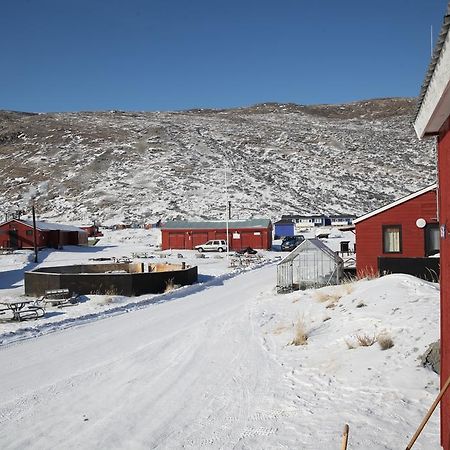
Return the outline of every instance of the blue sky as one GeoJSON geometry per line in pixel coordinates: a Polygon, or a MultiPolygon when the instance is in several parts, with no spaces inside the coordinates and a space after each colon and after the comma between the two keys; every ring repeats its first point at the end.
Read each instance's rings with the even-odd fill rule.
{"type": "Polygon", "coordinates": [[[447,4],[447,0],[185,0],[2,0],[0,4],[0,109],[27,111],[130,110],[149,111],[242,106],[269,101],[309,104],[322,103],[340,103],[368,98],[417,95],[430,59],[430,27],[433,26],[435,39],[440,29],[447,4]]]}

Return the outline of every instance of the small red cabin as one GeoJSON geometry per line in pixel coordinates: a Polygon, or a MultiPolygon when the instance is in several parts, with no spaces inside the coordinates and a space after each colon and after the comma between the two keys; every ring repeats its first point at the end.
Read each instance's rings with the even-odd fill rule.
{"type": "MultiPolygon", "coordinates": [[[[450,376],[450,2],[449,2],[441,31],[421,90],[418,108],[414,123],[414,127],[419,138],[437,137],[438,181],[438,195],[440,234],[440,282],[441,310],[440,318],[441,338],[440,342],[441,350],[440,370],[442,387],[450,376]]],[[[448,390],[441,400],[441,444],[444,450],[450,450],[450,396],[448,390]]]]}
{"type": "Polygon", "coordinates": [[[431,256],[439,252],[439,227],[437,219],[437,206],[436,185],[433,185],[416,192],[358,218],[354,222],[356,230],[356,265],[358,277],[380,272],[379,257],[415,258],[431,256]]]}
{"type": "MultiPolygon", "coordinates": [[[[209,240],[220,239],[226,240],[226,222],[222,221],[209,221],[199,222],[177,221],[165,222],[161,227],[162,237],[162,249],[194,249],[195,246],[203,244],[209,240]]],[[[238,250],[249,247],[256,249],[271,249],[272,245],[272,222],[268,219],[251,219],[253,220],[231,221],[228,224],[228,240],[230,250],[238,250]]]]}
{"type": "Polygon", "coordinates": [[[81,229],[85,231],[88,235],[88,237],[103,237],[103,233],[99,230],[99,226],[97,225],[91,225],[89,226],[80,226],[81,229]]]}
{"type": "MultiPolygon", "coordinates": [[[[59,248],[64,245],[87,245],[87,233],[83,230],[73,226],[37,221],[36,224],[36,243],[38,248],[43,248],[48,247],[55,248],[59,248]]],[[[0,248],[26,249],[34,247],[33,228],[33,222],[28,220],[22,220],[14,219],[0,224],[0,248]]]]}

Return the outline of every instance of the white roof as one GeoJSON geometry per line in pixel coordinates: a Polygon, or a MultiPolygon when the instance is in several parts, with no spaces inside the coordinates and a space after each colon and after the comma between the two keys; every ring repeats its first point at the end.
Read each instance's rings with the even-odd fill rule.
{"type": "Polygon", "coordinates": [[[375,210],[371,212],[359,217],[353,221],[353,224],[356,224],[385,211],[397,206],[426,193],[436,189],[438,184],[434,184],[414,193],[410,194],[382,207],[375,210]]]}
{"type": "Polygon", "coordinates": [[[419,138],[437,134],[445,121],[450,115],[450,7],[450,3],[449,1],[443,24],[440,33],[421,91],[418,111],[414,123],[414,127],[419,138]]]}
{"type": "MultiPolygon", "coordinates": [[[[55,223],[40,221],[36,221],[36,228],[42,231],[43,230],[56,230],[67,231],[86,232],[80,228],[76,227],[72,225],[67,225],[55,223]]],[[[17,221],[25,224],[29,226],[33,227],[33,221],[31,220],[21,220],[23,219],[17,220],[16,218],[17,221]]]]}
{"type": "Polygon", "coordinates": [[[315,247],[325,254],[331,259],[338,263],[342,263],[343,260],[332,250],[327,246],[320,240],[316,238],[312,239],[306,239],[300,244],[278,263],[278,265],[294,260],[296,256],[300,253],[309,249],[315,247]]]}

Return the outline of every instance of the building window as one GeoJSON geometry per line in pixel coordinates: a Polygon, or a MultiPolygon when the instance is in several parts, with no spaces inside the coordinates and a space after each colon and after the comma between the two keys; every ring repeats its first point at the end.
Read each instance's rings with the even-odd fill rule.
{"type": "Polygon", "coordinates": [[[383,253],[402,253],[402,240],[401,225],[388,225],[383,227],[383,253]]]}
{"type": "Polygon", "coordinates": [[[26,235],[28,236],[32,236],[33,234],[33,230],[26,230],[26,235]]]}
{"type": "Polygon", "coordinates": [[[440,249],[440,232],[438,224],[427,224],[425,228],[425,256],[430,256],[439,253],[440,249]]]}

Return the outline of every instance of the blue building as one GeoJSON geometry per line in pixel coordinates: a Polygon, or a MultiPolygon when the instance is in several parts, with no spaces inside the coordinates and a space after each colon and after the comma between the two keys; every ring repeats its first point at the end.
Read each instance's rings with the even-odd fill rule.
{"type": "Polygon", "coordinates": [[[280,239],[284,237],[290,236],[294,236],[295,234],[295,224],[293,220],[291,219],[283,219],[282,217],[282,219],[274,223],[275,228],[274,235],[275,233],[274,239],[280,239]]]}

